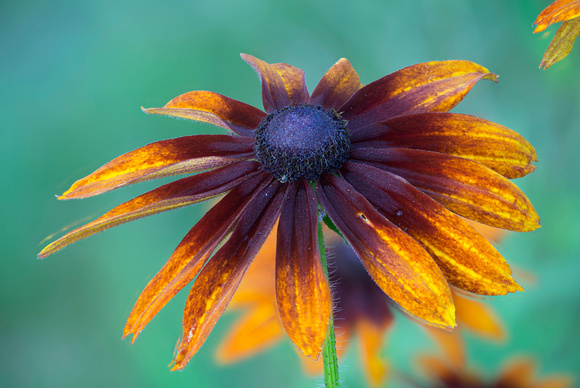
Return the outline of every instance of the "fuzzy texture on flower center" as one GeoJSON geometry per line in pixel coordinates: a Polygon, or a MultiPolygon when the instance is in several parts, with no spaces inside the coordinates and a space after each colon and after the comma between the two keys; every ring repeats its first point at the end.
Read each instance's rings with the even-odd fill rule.
{"type": "Polygon", "coordinates": [[[257,158],[263,165],[264,169],[275,176],[282,183],[295,181],[302,178],[312,181],[317,179],[323,173],[337,171],[347,158],[350,145],[350,140],[346,122],[335,110],[328,110],[320,106],[302,105],[291,105],[280,109],[267,116],[260,124],[256,130],[255,147],[257,158]]]}

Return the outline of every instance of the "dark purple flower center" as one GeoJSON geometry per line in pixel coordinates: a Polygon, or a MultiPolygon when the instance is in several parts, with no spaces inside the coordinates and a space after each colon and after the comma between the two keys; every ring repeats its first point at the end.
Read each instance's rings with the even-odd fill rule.
{"type": "Polygon", "coordinates": [[[271,173],[281,182],[293,182],[301,178],[313,181],[326,172],[334,172],[339,169],[347,158],[350,145],[349,135],[345,120],[334,110],[328,110],[320,106],[302,105],[295,105],[282,108],[267,116],[260,124],[256,130],[256,137],[255,146],[257,159],[262,163],[265,170],[271,173]]]}

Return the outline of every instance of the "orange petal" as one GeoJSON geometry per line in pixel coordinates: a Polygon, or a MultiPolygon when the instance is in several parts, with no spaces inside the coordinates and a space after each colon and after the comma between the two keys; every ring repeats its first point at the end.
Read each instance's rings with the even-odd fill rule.
{"type": "Polygon", "coordinates": [[[516,132],[498,124],[469,115],[446,113],[421,113],[402,116],[368,126],[352,135],[351,142],[358,147],[395,147],[419,149],[438,152],[462,157],[476,161],[511,179],[521,177],[535,170],[531,162],[537,160],[537,155],[532,145],[516,132]]]}
{"type": "Polygon", "coordinates": [[[308,102],[309,98],[304,78],[304,72],[298,68],[282,63],[270,64],[247,54],[241,54],[242,59],[252,66],[260,77],[262,85],[262,98],[265,111],[269,114],[283,107],[293,104],[303,104],[308,102]]]}
{"type": "Polygon", "coordinates": [[[497,380],[496,385],[501,387],[506,386],[506,387],[523,388],[531,387],[536,368],[536,364],[531,359],[525,358],[519,358],[511,361],[504,369],[497,380]]]}
{"type": "Polygon", "coordinates": [[[368,272],[380,288],[405,311],[433,325],[443,327],[455,327],[455,311],[448,285],[437,265],[421,245],[377,212],[374,207],[345,180],[326,173],[321,179],[317,193],[320,202],[334,223],[353,247],[368,272]]]}
{"type": "Polygon", "coordinates": [[[44,258],[77,241],[118,225],[161,212],[189,205],[217,195],[229,190],[241,182],[258,173],[259,162],[241,162],[229,165],[219,169],[210,171],[167,184],[116,207],[94,221],[70,232],[66,235],[50,244],[39,253],[38,258],[44,258]]]}
{"type": "Polygon", "coordinates": [[[320,260],[318,245],[318,205],[314,191],[306,180],[300,180],[290,186],[281,214],[278,229],[276,259],[276,293],[281,320],[290,338],[303,353],[307,356],[318,358],[326,335],[331,311],[331,299],[330,290],[320,260]]]}
{"type": "Polygon", "coordinates": [[[277,307],[275,303],[272,304],[262,304],[249,308],[246,314],[235,323],[234,327],[230,328],[226,338],[222,342],[216,353],[217,360],[222,363],[230,363],[239,361],[265,350],[281,340],[284,335],[284,330],[278,317],[277,307]]]}
{"type": "Polygon", "coordinates": [[[254,129],[258,127],[262,119],[266,116],[264,112],[254,107],[244,103],[213,92],[205,91],[193,91],[181,95],[171,100],[162,108],[155,108],[143,109],[144,113],[164,115],[209,123],[230,130],[239,135],[253,137],[254,129]]]}
{"type": "Polygon", "coordinates": [[[417,360],[420,368],[422,369],[424,373],[433,378],[436,378],[443,382],[448,381],[459,382],[456,372],[446,363],[442,360],[437,357],[428,355],[420,355],[417,360]]]}
{"type": "MultiPolygon", "coordinates": [[[[561,25],[547,49],[539,66],[541,68],[546,69],[552,66],[552,65],[566,57],[572,49],[576,39],[580,33],[580,16],[574,19],[566,21],[561,25]]],[[[579,14],[580,12],[580,6],[579,8],[579,14]]]]}
{"type": "Polygon", "coordinates": [[[253,139],[246,137],[237,137],[225,135],[197,135],[156,142],[120,156],[101,167],[91,174],[73,184],[59,199],[85,198],[106,192],[129,184],[162,177],[185,173],[190,173],[222,166],[236,161],[253,158],[253,139]]]}
{"type": "Polygon", "coordinates": [[[377,387],[382,385],[386,381],[388,370],[388,363],[380,357],[380,353],[383,346],[383,339],[386,331],[392,322],[390,320],[386,326],[378,326],[369,320],[363,318],[358,320],[356,330],[360,340],[361,360],[369,382],[371,386],[377,387]]]}
{"type": "Polygon", "coordinates": [[[264,186],[270,179],[268,175],[264,174],[249,179],[237,186],[205,214],[183,239],[164,266],[148,284],[140,295],[131,312],[124,329],[123,337],[134,333],[132,343],[141,331],[165,304],[197,275],[215,248],[228,234],[244,209],[247,207],[248,203],[264,186]]]}
{"type": "Polygon", "coordinates": [[[310,99],[310,104],[315,105],[319,105],[329,109],[338,109],[359,89],[363,86],[361,83],[358,75],[348,60],[344,58],[342,58],[332,66],[319,82],[314,90],[310,99]]]}
{"type": "Polygon", "coordinates": [[[535,230],[540,226],[539,217],[525,194],[512,182],[488,168],[470,160],[435,152],[400,148],[376,149],[365,148],[350,151],[350,157],[389,171],[403,178],[452,211],[464,217],[492,226],[521,232],[535,230]]]}
{"type": "Polygon", "coordinates": [[[485,68],[469,61],[444,61],[422,63],[408,67],[386,76],[365,86],[357,91],[339,110],[343,112],[343,117],[349,121],[349,127],[353,132],[367,125],[386,120],[399,115],[423,112],[444,112],[448,111],[458,104],[478,81],[482,79],[490,79],[497,82],[497,76],[491,73],[485,68]]]}
{"type": "Polygon", "coordinates": [[[434,259],[450,284],[475,293],[489,295],[502,295],[522,289],[511,277],[511,271],[505,260],[486,239],[465,222],[400,177],[383,170],[361,163],[347,162],[343,168],[344,177],[387,218],[421,244],[434,259]]]}
{"type": "Polygon", "coordinates": [[[557,375],[544,378],[534,384],[531,388],[572,388],[576,380],[573,376],[569,375],[557,375]]]}
{"type": "Polygon", "coordinates": [[[488,306],[481,302],[461,295],[457,293],[453,293],[454,301],[456,308],[457,319],[461,322],[462,327],[466,328],[478,335],[482,337],[498,341],[506,340],[506,333],[500,320],[488,306]]]}
{"type": "MultiPolygon", "coordinates": [[[[464,344],[458,328],[451,331],[441,329],[435,327],[425,326],[425,328],[429,334],[437,343],[443,352],[446,360],[448,360],[456,370],[462,370],[464,367],[466,357],[464,344]]],[[[456,313],[459,321],[459,313],[457,305],[456,307],[456,313]]]]}
{"type": "Polygon", "coordinates": [[[267,304],[269,303],[277,309],[275,290],[275,264],[277,227],[275,227],[269,235],[245,275],[232,300],[229,304],[230,308],[238,306],[261,304],[267,304]]]}
{"type": "Polygon", "coordinates": [[[287,186],[275,181],[257,195],[244,211],[230,238],[216,253],[200,272],[191,289],[185,306],[183,318],[183,337],[176,354],[175,363],[171,370],[183,369],[203,344],[231,299],[249,265],[268,235],[279,215],[287,186]]]}
{"type": "Polygon", "coordinates": [[[541,12],[533,24],[538,26],[534,29],[534,33],[543,31],[551,24],[571,19],[580,16],[580,0],[556,0],[541,12]]]}

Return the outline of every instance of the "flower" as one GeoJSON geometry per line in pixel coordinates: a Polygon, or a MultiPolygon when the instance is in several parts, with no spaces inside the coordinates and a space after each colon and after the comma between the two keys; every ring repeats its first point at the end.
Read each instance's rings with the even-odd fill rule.
{"type": "MultiPolygon", "coordinates": [[[[335,316],[335,328],[338,345],[339,360],[350,345],[354,336],[358,338],[361,361],[370,386],[379,386],[384,383],[388,375],[389,365],[380,355],[383,345],[383,339],[392,326],[393,318],[389,299],[368,275],[352,248],[334,234],[328,234],[324,239],[330,241],[326,251],[330,262],[335,316]]],[[[218,361],[225,363],[237,362],[262,351],[283,340],[285,335],[283,325],[278,316],[274,282],[276,235],[271,233],[243,279],[228,308],[243,311],[241,315],[222,342],[216,354],[218,361]]],[[[457,367],[462,367],[465,359],[464,345],[458,329],[463,328],[485,338],[500,340],[505,334],[499,320],[487,306],[479,301],[459,294],[452,289],[458,324],[457,329],[450,331],[423,325],[442,348],[447,358],[457,367]]],[[[322,361],[301,357],[304,367],[308,373],[317,374],[322,372],[322,361]]],[[[497,236],[497,231],[484,228],[485,236],[497,236]]]]}
{"type": "Polygon", "coordinates": [[[450,388],[572,388],[574,380],[571,375],[563,374],[552,375],[541,379],[535,377],[536,371],[536,364],[533,359],[526,357],[515,358],[505,364],[502,372],[491,381],[485,381],[480,375],[464,369],[455,369],[443,360],[433,356],[425,356],[419,357],[419,365],[426,375],[431,378],[432,384],[427,385],[415,383],[417,387],[450,388]]]}
{"type": "Polygon", "coordinates": [[[209,170],[157,188],[119,206],[94,221],[71,232],[46,247],[38,256],[43,258],[73,242],[125,222],[227,193],[187,234],[167,262],[141,293],[125,325],[124,336],[133,334],[133,340],[169,300],[195,278],[184,309],[183,334],[172,369],[182,369],[201,346],[230,301],[243,276],[277,220],[276,293],[278,310],[288,336],[307,357],[319,355],[331,312],[331,292],[319,259],[317,227],[320,215],[334,224],[351,245],[376,284],[405,311],[438,327],[455,327],[454,307],[449,284],[479,294],[500,295],[521,290],[504,259],[489,242],[455,214],[504,229],[527,231],[539,228],[539,218],[526,196],[508,180],[534,171],[535,149],[520,135],[500,125],[468,115],[448,113],[480,79],[497,80],[487,69],[468,61],[431,62],[410,66],[364,86],[348,60],[342,59],[332,66],[309,96],[303,71],[286,64],[269,64],[245,53],[241,57],[256,70],[261,80],[264,111],[213,92],[197,91],[181,94],[161,108],[144,109],[145,112],[207,122],[230,130],[231,134],[187,136],[153,143],[118,157],[72,185],[59,199],[84,198],[148,179],[209,170]]]}
{"type": "Polygon", "coordinates": [[[572,49],[575,39],[580,33],[580,0],[556,0],[541,12],[534,23],[535,26],[534,33],[543,31],[551,24],[564,21],[558,30],[545,53],[539,67],[546,69],[567,56],[572,49]]]}

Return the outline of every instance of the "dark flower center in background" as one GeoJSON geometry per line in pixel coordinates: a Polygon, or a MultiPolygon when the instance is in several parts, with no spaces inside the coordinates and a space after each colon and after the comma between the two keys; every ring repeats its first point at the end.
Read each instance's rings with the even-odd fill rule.
{"type": "Polygon", "coordinates": [[[323,173],[337,171],[347,158],[350,144],[349,135],[345,120],[334,110],[328,110],[320,106],[302,105],[291,105],[280,109],[269,115],[262,121],[256,131],[256,138],[255,143],[257,159],[262,163],[265,170],[273,175],[282,183],[295,181],[300,178],[312,181],[317,179],[323,173]]]}

